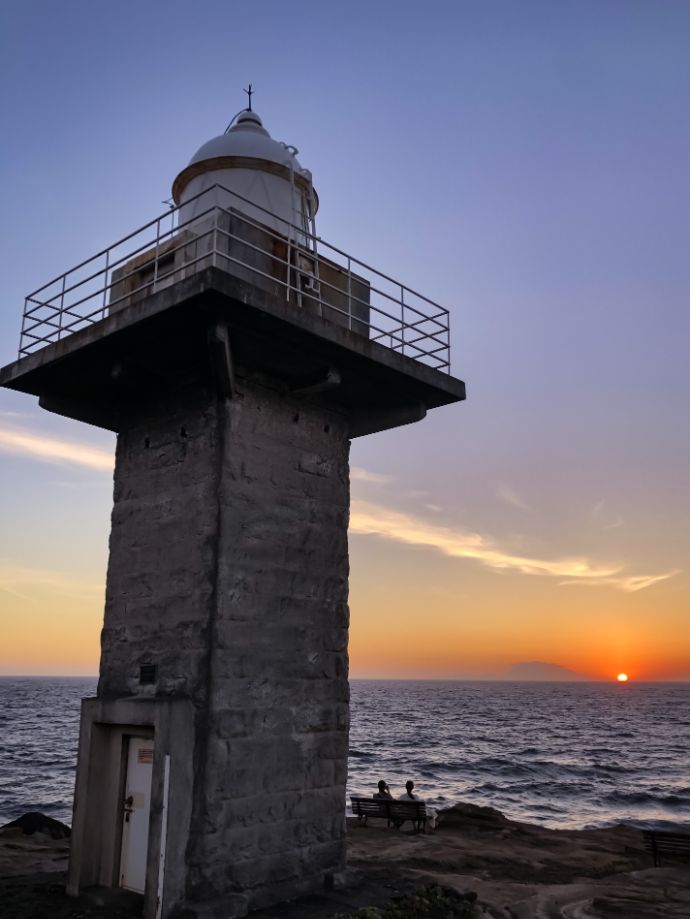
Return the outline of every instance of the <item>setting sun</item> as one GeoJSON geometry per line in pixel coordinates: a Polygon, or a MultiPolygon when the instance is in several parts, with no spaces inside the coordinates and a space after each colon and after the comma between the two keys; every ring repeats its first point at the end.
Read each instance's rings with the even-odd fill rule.
{"type": "Polygon", "coordinates": [[[619,673],[617,676],[617,681],[622,682],[627,682],[628,680],[628,675],[625,673],[619,673]]]}

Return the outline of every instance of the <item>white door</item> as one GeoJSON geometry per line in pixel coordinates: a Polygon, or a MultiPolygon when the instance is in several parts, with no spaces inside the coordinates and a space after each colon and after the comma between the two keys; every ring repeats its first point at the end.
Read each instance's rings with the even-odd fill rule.
{"type": "Polygon", "coordinates": [[[153,757],[153,738],[129,737],[126,774],[122,842],[120,866],[120,886],[143,893],[145,886],[153,757]]]}

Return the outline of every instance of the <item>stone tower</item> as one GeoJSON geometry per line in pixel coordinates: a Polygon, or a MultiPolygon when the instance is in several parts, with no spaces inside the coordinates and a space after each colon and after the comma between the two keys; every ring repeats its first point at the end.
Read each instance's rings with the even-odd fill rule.
{"type": "Polygon", "coordinates": [[[464,384],[449,375],[447,311],[316,237],[314,219],[318,203],[309,172],[300,166],[294,148],[272,140],[255,112],[244,111],[226,133],[204,144],[172,185],[176,208],[26,298],[19,360],[0,371],[0,384],[38,396],[43,408],[118,432],[99,687],[96,698],[83,701],[69,886],[72,895],[89,886],[125,887],[143,894],[145,917],[231,917],[317,888],[343,867],[348,739],[348,455],[350,439],[421,419],[428,409],[464,399],[464,384]]]}

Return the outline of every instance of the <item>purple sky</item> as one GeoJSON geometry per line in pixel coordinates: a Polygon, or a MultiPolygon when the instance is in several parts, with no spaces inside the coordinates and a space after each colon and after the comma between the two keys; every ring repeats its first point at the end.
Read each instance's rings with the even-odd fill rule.
{"type": "MultiPolygon", "coordinates": [[[[532,652],[595,671],[592,630],[607,616],[606,642],[641,673],[690,677],[690,637],[688,602],[690,270],[688,264],[690,209],[690,4],[613,0],[566,2],[327,3],[119,2],[4,0],[0,10],[0,58],[3,123],[0,365],[15,359],[24,294],[161,212],[173,178],[200,145],[222,130],[246,100],[241,87],[254,83],[256,107],[273,137],[296,145],[321,197],[317,229],[323,237],[452,309],[453,373],[468,382],[468,403],[435,412],[421,425],[354,442],[352,465],[388,480],[356,479],[352,497],[407,515],[419,525],[419,544],[354,532],[351,546],[353,635],[375,634],[375,618],[410,635],[421,628],[415,612],[428,602],[439,642],[457,641],[457,663],[408,664],[408,674],[498,672],[518,636],[533,635],[532,652]],[[585,587],[448,552],[447,544],[423,534],[425,526],[453,534],[475,533],[510,558],[585,558],[593,566],[615,566],[619,577],[663,578],[636,592],[597,582],[585,587]],[[479,613],[493,621],[498,650],[491,658],[488,633],[473,645],[465,624],[479,613]],[[375,586],[393,581],[410,571],[409,608],[375,586]],[[539,644],[547,621],[554,640],[539,644]]],[[[112,436],[41,412],[30,398],[3,391],[0,395],[0,623],[40,620],[45,600],[31,594],[31,570],[91,584],[103,581],[111,494],[109,476],[85,463],[47,461],[7,437],[7,431],[112,449],[112,436]]],[[[80,596],[84,628],[96,635],[103,607],[80,596]]],[[[353,671],[369,675],[394,670],[359,661],[353,644],[353,671]]]]}

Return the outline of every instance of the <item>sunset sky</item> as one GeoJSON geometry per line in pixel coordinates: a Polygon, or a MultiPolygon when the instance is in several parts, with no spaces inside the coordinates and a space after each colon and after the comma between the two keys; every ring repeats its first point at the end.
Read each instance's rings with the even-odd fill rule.
{"type": "MultiPolygon", "coordinates": [[[[451,309],[452,373],[468,382],[468,402],[432,412],[423,423],[352,442],[351,673],[356,676],[468,678],[501,676],[514,661],[551,661],[599,679],[690,679],[690,261],[690,4],[673,0],[564,0],[324,3],[132,2],[4,0],[0,8],[0,67],[3,117],[0,366],[15,360],[24,295],[164,211],[172,180],[202,143],[221,132],[246,101],[241,87],[254,83],[254,106],[275,138],[296,145],[320,195],[319,235],[451,309]]],[[[0,390],[0,674],[92,674],[97,671],[112,488],[114,435],[42,412],[31,397],[0,390]]]]}

